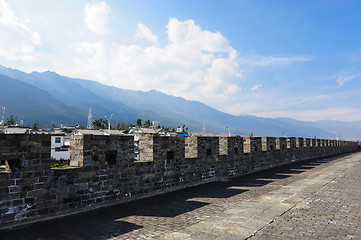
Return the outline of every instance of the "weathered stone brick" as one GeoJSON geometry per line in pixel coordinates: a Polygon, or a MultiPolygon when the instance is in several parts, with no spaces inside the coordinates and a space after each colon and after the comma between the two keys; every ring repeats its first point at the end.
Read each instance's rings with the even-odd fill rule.
{"type": "Polygon", "coordinates": [[[9,186],[9,192],[11,193],[15,193],[20,191],[20,187],[18,186],[9,186]]]}
{"type": "Polygon", "coordinates": [[[315,143],[316,147],[310,148],[311,139],[283,138],[249,138],[233,137],[229,138],[207,137],[149,137],[143,138],[140,148],[144,161],[134,162],[134,146],[133,137],[107,136],[72,136],[70,147],[71,165],[78,168],[58,169],[50,169],[50,136],[44,136],[9,136],[5,143],[0,137],[0,146],[7,146],[0,149],[0,158],[8,157],[14,160],[21,159],[21,172],[0,174],[0,199],[3,203],[4,211],[8,212],[12,204],[33,204],[37,206],[37,212],[31,210],[28,214],[24,214],[21,209],[12,208],[10,212],[15,211],[12,220],[7,220],[9,224],[19,221],[25,222],[40,218],[64,214],[121,199],[128,200],[160,191],[170,190],[210,181],[215,181],[291,162],[318,156],[322,156],[355,150],[358,145],[339,141],[330,141],[330,146],[334,146],[325,150],[326,143],[320,140],[315,143]],[[109,153],[115,158],[110,162],[109,153]]]}

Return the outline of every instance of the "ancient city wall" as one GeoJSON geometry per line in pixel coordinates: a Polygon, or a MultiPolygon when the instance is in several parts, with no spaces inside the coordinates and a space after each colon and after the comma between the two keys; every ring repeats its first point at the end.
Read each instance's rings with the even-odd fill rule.
{"type": "Polygon", "coordinates": [[[132,136],[95,136],[91,135],[77,136],[72,136],[70,143],[70,163],[71,167],[63,169],[50,169],[50,135],[7,135],[1,134],[0,139],[0,160],[6,163],[6,171],[0,173],[0,229],[88,210],[110,204],[114,204],[139,198],[213,181],[224,180],[228,178],[285,164],[296,161],[354,151],[358,149],[359,144],[355,142],[303,138],[237,137],[146,137],[140,139],[139,144],[140,158],[136,162],[134,152],[134,141],[132,136]]]}

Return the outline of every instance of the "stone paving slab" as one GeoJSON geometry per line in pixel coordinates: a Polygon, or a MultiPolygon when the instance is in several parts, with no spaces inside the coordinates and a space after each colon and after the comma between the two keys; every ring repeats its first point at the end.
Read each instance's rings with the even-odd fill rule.
{"type": "Polygon", "coordinates": [[[361,239],[361,167],[360,154],[356,154],[344,161],[334,164],[329,170],[331,173],[333,169],[335,174],[330,174],[328,179],[330,182],[311,194],[300,202],[294,207],[281,216],[276,217],[272,223],[266,226],[249,239],[283,239],[287,238],[308,239],[361,239]]]}
{"type": "MultiPolygon", "coordinates": [[[[360,214],[361,192],[357,189],[361,182],[361,154],[355,154],[323,169],[317,176],[313,174],[303,179],[279,188],[266,194],[235,205],[229,210],[225,211],[230,216],[224,216],[218,219],[217,226],[231,226],[227,230],[227,234],[236,239],[284,239],[288,238],[303,239],[321,238],[348,239],[361,239],[361,235],[357,235],[352,228],[356,225],[361,228],[360,214]],[[348,213],[354,217],[349,221],[345,220],[347,216],[342,214],[343,209],[350,207],[347,203],[350,198],[358,202],[353,204],[353,211],[348,213]],[[339,228],[334,228],[339,220],[333,222],[322,217],[326,212],[329,219],[343,219],[340,224],[339,228]],[[329,232],[325,232],[326,227],[321,225],[317,228],[314,223],[324,222],[327,220],[329,232]],[[338,187],[333,187],[332,196],[326,192],[331,185],[335,185],[338,187]],[[232,220],[239,216],[244,217],[243,221],[237,222],[232,220]],[[321,203],[312,207],[313,200],[317,196],[316,202],[321,203]],[[350,188],[356,190],[353,192],[345,190],[346,185],[350,188]],[[325,202],[331,202],[338,205],[324,205],[325,202]],[[343,183],[345,177],[350,183],[343,183]],[[305,196],[310,194],[312,196],[304,199],[305,196]],[[229,222],[236,223],[233,227],[229,222]],[[338,200],[339,195],[343,198],[338,200]],[[351,182],[355,185],[349,185],[351,182]]],[[[208,220],[197,224],[203,226],[199,228],[203,232],[207,233],[212,232],[213,226],[205,224],[208,220]]],[[[195,235],[191,235],[185,239],[198,239],[195,235]]],[[[217,234],[220,240],[224,237],[224,233],[217,234]]],[[[171,233],[160,237],[166,240],[171,233]]],[[[188,230],[187,228],[177,232],[178,234],[188,230]]]]}
{"type": "Polygon", "coordinates": [[[360,211],[361,197],[361,153],[322,159],[311,160],[280,167],[241,177],[234,178],[227,182],[221,182],[211,183],[141,200],[131,202],[55,220],[29,225],[23,228],[0,232],[0,239],[188,239],[276,239],[361,239],[361,215],[360,211]]]}

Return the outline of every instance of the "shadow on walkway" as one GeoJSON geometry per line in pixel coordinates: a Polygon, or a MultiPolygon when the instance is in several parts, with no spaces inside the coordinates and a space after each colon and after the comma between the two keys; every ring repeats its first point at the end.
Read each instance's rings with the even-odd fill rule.
{"type": "Polygon", "coordinates": [[[281,180],[300,173],[336,159],[336,157],[325,159],[315,159],[307,161],[297,162],[267,170],[265,170],[247,175],[233,178],[225,182],[213,182],[168,193],[157,196],[147,198],[103,208],[88,212],[49,221],[32,224],[25,227],[8,231],[0,231],[0,239],[105,239],[114,236],[119,236],[124,234],[147,226],[147,222],[142,226],[120,220],[128,216],[151,216],[172,218],[205,206],[210,203],[202,202],[202,198],[221,198],[226,199],[236,195],[241,194],[250,190],[242,189],[233,189],[230,187],[260,187],[271,183],[277,180],[281,180]],[[197,201],[191,200],[197,197],[197,201]]]}

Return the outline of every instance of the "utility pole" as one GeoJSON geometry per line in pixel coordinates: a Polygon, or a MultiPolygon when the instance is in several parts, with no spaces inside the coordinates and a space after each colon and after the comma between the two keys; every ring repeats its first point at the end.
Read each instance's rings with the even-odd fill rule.
{"type": "Polygon", "coordinates": [[[225,127],[228,131],[228,136],[231,137],[231,133],[230,129],[226,126],[225,127]]]}
{"type": "Polygon", "coordinates": [[[111,121],[111,120],[114,115],[115,114],[111,114],[110,118],[109,119],[106,115],[105,118],[107,119],[108,123],[108,134],[110,135],[111,121]]]}

